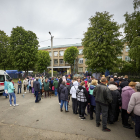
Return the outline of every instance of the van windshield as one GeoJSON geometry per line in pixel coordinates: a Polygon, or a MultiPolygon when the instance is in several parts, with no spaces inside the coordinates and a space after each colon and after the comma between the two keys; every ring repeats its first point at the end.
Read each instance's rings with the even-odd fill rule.
{"type": "Polygon", "coordinates": [[[5,80],[4,75],[0,75],[0,82],[4,82],[5,80]]]}

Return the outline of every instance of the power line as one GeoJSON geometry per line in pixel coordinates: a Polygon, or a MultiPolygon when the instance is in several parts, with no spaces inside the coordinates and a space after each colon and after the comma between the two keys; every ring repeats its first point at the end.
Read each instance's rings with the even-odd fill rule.
{"type": "Polygon", "coordinates": [[[52,39],[48,39],[48,40],[39,41],[42,42],[43,42],[51,40],[52,39]]]}

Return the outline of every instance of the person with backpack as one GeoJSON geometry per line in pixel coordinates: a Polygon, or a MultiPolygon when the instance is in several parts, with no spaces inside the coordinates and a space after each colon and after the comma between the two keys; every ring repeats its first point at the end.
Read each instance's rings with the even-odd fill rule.
{"type": "Polygon", "coordinates": [[[46,94],[48,91],[48,97],[49,95],[50,85],[47,78],[46,80],[45,78],[45,82],[42,84],[44,85],[45,97],[46,99],[46,94]]]}
{"type": "Polygon", "coordinates": [[[65,82],[63,81],[59,88],[60,96],[61,101],[60,110],[62,113],[63,109],[62,111],[63,105],[64,103],[65,108],[65,112],[69,112],[68,109],[68,103],[67,105],[68,97],[68,91],[66,85],[65,87],[65,82]]]}
{"type": "Polygon", "coordinates": [[[78,113],[79,111],[79,117],[81,120],[85,120],[86,118],[84,116],[85,112],[85,108],[87,104],[87,101],[89,104],[89,100],[87,91],[85,87],[85,82],[83,82],[85,81],[81,82],[79,87],[78,87],[76,92],[77,96],[76,95],[77,98],[79,109],[78,113]]]}
{"type": "Polygon", "coordinates": [[[76,92],[78,87],[78,83],[79,82],[75,81],[74,80],[73,85],[70,90],[70,94],[72,95],[72,102],[73,114],[78,114],[77,111],[77,101],[76,92]]]}

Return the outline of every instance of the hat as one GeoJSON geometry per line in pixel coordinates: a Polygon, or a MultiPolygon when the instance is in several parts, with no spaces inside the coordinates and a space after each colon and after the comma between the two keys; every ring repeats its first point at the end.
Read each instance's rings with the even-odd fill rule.
{"type": "Polygon", "coordinates": [[[137,83],[135,87],[135,88],[140,90],[140,83],[137,83]]]}

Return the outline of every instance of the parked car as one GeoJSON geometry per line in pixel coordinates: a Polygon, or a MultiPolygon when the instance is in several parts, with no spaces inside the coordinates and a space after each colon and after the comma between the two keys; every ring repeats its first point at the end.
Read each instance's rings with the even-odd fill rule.
{"type": "Polygon", "coordinates": [[[4,70],[0,70],[0,94],[4,92],[4,83],[7,78],[9,81],[10,77],[4,70]]]}

